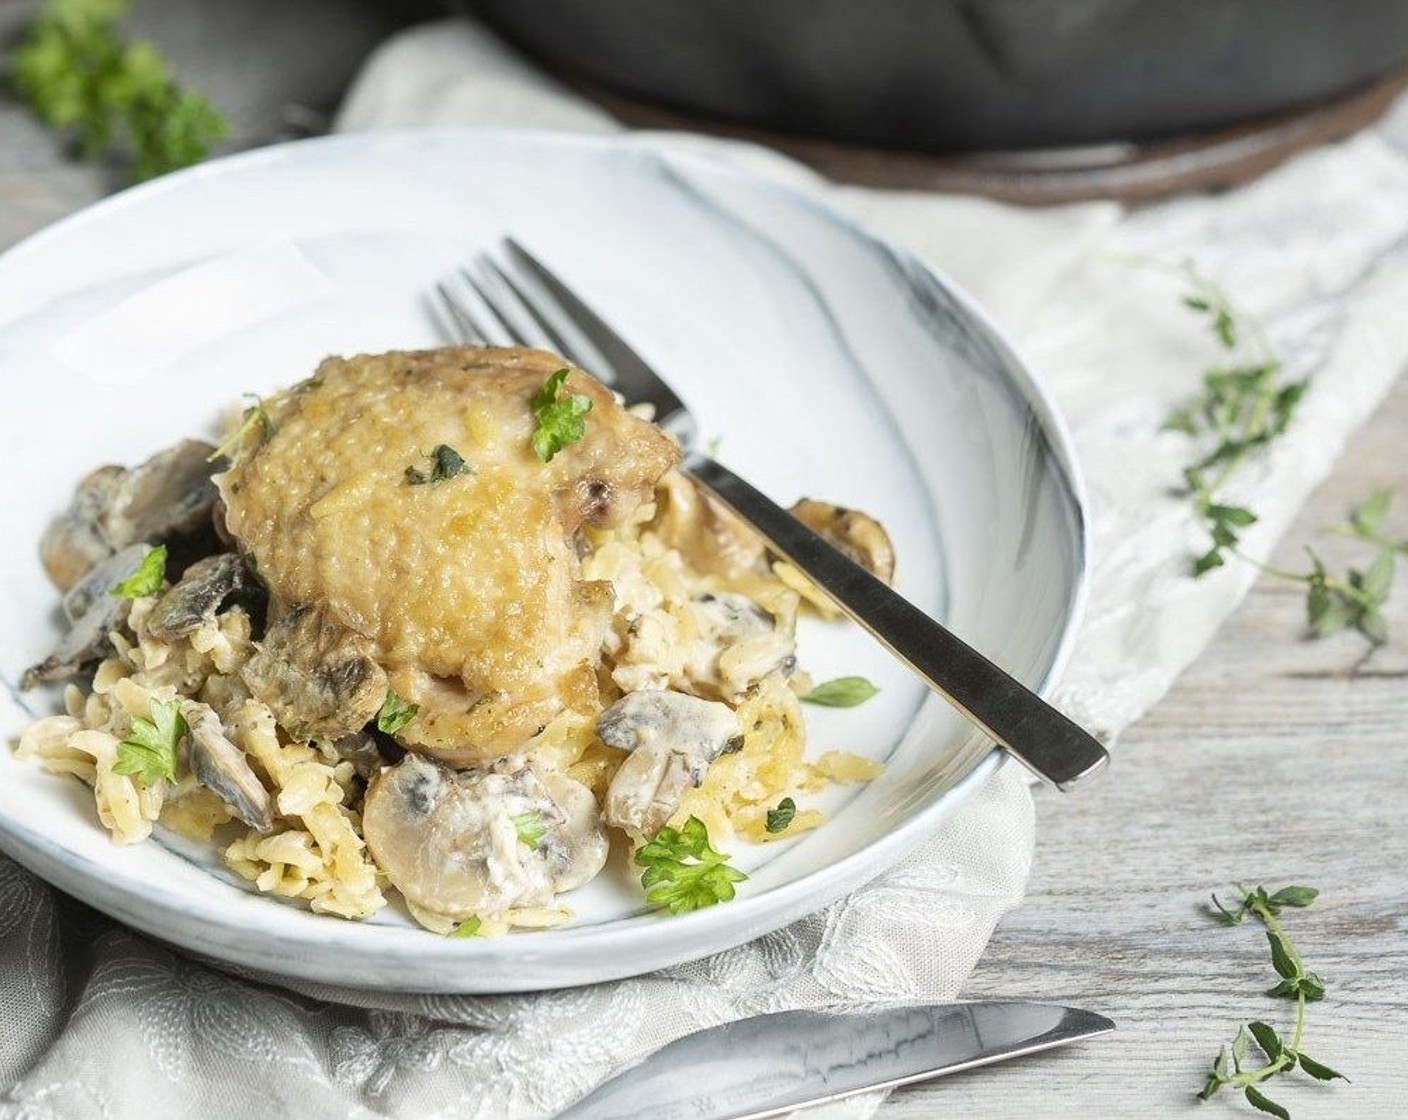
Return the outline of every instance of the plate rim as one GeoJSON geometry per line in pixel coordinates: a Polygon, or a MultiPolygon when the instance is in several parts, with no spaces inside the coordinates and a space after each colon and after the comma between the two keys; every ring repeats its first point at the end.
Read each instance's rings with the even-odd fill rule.
{"type": "MultiPolygon", "coordinates": [[[[599,151],[644,151],[680,166],[700,165],[710,174],[728,176],[806,208],[937,284],[1005,357],[1002,376],[1028,408],[1042,434],[1048,459],[1054,464],[1074,522],[1070,602],[1050,663],[1032,690],[1047,698],[1070,660],[1088,603],[1090,535],[1086,486],[1067,421],[1017,345],[968,291],[921,255],[889,239],[800,186],[733,163],[716,152],[743,149],[792,163],[769,149],[744,142],[693,137],[678,145],[657,134],[596,134],[543,129],[440,127],[337,134],[263,147],[215,159],[115,193],[31,233],[0,254],[0,272],[20,266],[51,239],[195,181],[302,159],[309,150],[382,144],[495,139],[511,143],[564,144],[599,151]]],[[[675,965],[732,948],[824,908],[897,864],[1003,766],[1020,765],[994,745],[933,804],[918,810],[866,846],[840,860],[732,904],[724,915],[708,909],[671,917],[666,928],[658,918],[628,919],[587,927],[533,932],[531,948],[521,936],[498,939],[429,939],[418,955],[445,972],[437,986],[359,982],[341,970],[297,967],[274,971],[276,978],[330,982],[363,990],[484,993],[538,990],[638,975],[660,965],[637,967],[625,961],[636,951],[653,947],[667,928],[669,941],[690,946],[670,955],[675,965]],[[596,958],[589,975],[543,984],[483,984],[465,973],[491,961],[558,956],[596,958]]],[[[209,949],[224,949],[217,962],[255,969],[267,967],[235,944],[239,937],[258,938],[261,931],[248,925],[231,926],[219,912],[224,904],[190,897],[110,875],[101,866],[95,875],[69,848],[0,812],[0,847],[34,873],[116,919],[209,959],[209,949]],[[204,922],[226,937],[193,938],[204,922]],[[140,898],[140,907],[124,907],[111,899],[140,898]]],[[[313,927],[263,934],[273,947],[308,950],[332,947],[339,932],[367,941],[366,951],[375,950],[378,936],[402,936],[400,928],[329,921],[330,928],[313,927]]],[[[548,967],[573,970],[569,958],[548,967]]]]}

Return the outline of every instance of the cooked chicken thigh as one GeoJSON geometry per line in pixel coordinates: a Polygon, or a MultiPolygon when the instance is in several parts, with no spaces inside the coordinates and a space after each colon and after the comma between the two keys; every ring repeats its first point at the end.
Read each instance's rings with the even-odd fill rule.
{"type": "Polygon", "coordinates": [[[596,668],[612,605],[610,585],[581,581],[572,537],[583,523],[612,527],[630,516],[679,457],[677,447],[655,427],[625,411],[603,385],[574,368],[559,392],[591,400],[584,436],[544,463],[532,450],[533,398],[564,361],[536,350],[455,348],[326,360],[311,379],[266,403],[273,434],[243,454],[219,481],[229,530],[252,556],[276,601],[317,605],[330,619],[369,639],[371,657],[386,671],[391,691],[420,710],[397,735],[402,744],[461,767],[503,756],[566,707],[589,713],[599,709],[596,668]]]}

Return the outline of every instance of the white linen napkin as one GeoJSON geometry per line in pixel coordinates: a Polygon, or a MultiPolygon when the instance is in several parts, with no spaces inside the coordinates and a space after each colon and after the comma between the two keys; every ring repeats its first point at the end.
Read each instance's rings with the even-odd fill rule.
{"type": "MultiPolygon", "coordinates": [[[[1158,430],[1163,416],[1192,392],[1215,350],[1168,275],[1130,260],[1193,261],[1260,321],[1291,373],[1313,379],[1296,424],[1239,484],[1262,518],[1244,537],[1252,554],[1267,552],[1408,359],[1408,160],[1371,134],[1304,155],[1257,182],[1219,196],[1193,196],[1131,212],[1103,203],[1036,211],[957,197],[833,186],[791,161],[756,147],[681,135],[659,136],[661,145],[688,145],[792,183],[919,252],[973,293],[1016,340],[1069,419],[1089,484],[1094,548],[1090,608],[1058,699],[1067,712],[1108,738],[1141,715],[1200,651],[1255,578],[1250,566],[1234,564],[1197,582],[1188,577],[1189,552],[1201,543],[1186,501],[1171,493],[1190,450],[1183,437],[1158,430]]],[[[1021,900],[1034,844],[1033,805],[1023,772],[1006,765],[907,862],[824,913],[707,961],[597,987],[519,996],[392,996],[289,983],[297,997],[214,971],[106,923],[82,944],[86,970],[75,980],[71,949],[58,948],[55,893],[0,859],[0,972],[0,1085],[24,1073],[0,1099],[0,1115],[244,1117],[281,1110],[302,1116],[527,1117],[549,1114],[643,1054],[694,1028],[768,1010],[898,999],[940,1001],[956,997],[1001,915],[1021,900]]],[[[337,122],[342,130],[457,124],[609,131],[618,126],[604,113],[525,64],[472,22],[424,24],[390,41],[369,62],[337,122]]],[[[826,1115],[869,1116],[878,1097],[828,1109],[826,1115]]],[[[1061,828],[1060,803],[1051,799],[1049,828],[1061,828]]]]}

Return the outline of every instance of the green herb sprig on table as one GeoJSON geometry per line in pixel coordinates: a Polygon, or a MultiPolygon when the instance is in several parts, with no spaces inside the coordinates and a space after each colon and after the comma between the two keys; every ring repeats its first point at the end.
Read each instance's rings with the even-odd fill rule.
{"type": "Polygon", "coordinates": [[[1276,567],[1249,557],[1239,549],[1241,533],[1259,519],[1252,509],[1222,499],[1224,490],[1251,456],[1266,449],[1291,426],[1308,382],[1282,380],[1280,360],[1273,354],[1257,324],[1238,310],[1218,287],[1188,266],[1180,273],[1191,287],[1182,300],[1191,311],[1205,318],[1212,335],[1229,361],[1204,370],[1202,391],[1193,401],[1173,411],[1164,422],[1163,429],[1184,433],[1199,444],[1199,456],[1183,471],[1186,491],[1209,538],[1209,548],[1193,560],[1192,573],[1197,578],[1224,565],[1230,555],[1249,562],[1271,577],[1304,584],[1309,633],[1318,638],[1351,626],[1377,645],[1388,640],[1387,624],[1381,609],[1391,592],[1397,554],[1408,554],[1408,541],[1391,540],[1382,530],[1392,497],[1390,491],[1378,490],[1351,512],[1350,520],[1336,529],[1376,547],[1373,561],[1363,569],[1350,568],[1342,577],[1331,572],[1312,550],[1310,570],[1297,571],[1276,567]]]}
{"type": "Polygon", "coordinates": [[[1308,622],[1317,634],[1324,635],[1350,625],[1378,644],[1387,641],[1387,627],[1380,609],[1391,592],[1397,556],[1408,556],[1408,538],[1394,540],[1384,533],[1384,523],[1393,498],[1391,490],[1379,489],[1351,511],[1349,520],[1334,527],[1335,531],[1373,546],[1376,550],[1374,560],[1362,571],[1351,569],[1343,581],[1330,577],[1317,557],[1312,553],[1313,566],[1311,591],[1308,601],[1308,622]]]}
{"type": "Polygon", "coordinates": [[[1250,1021],[1240,1027],[1231,1045],[1220,1048],[1199,1098],[1205,1102],[1224,1089],[1241,1090],[1249,1103],[1259,1110],[1285,1120],[1291,1120],[1288,1110],[1265,1095],[1261,1086],[1275,1076],[1291,1073],[1297,1068],[1319,1081],[1348,1080],[1339,1072],[1302,1052],[1307,1004],[1324,998],[1325,982],[1309,970],[1279,919],[1284,907],[1302,908],[1310,905],[1319,894],[1315,888],[1289,885],[1269,894],[1262,886],[1249,889],[1238,883],[1239,900],[1232,910],[1212,895],[1212,913],[1224,925],[1236,926],[1250,914],[1265,926],[1273,967],[1280,980],[1266,994],[1296,1001],[1295,1022],[1289,1040],[1264,1021],[1250,1021]],[[1266,1060],[1258,1066],[1246,1062],[1252,1042],[1260,1049],[1266,1060]]]}
{"type": "Polygon", "coordinates": [[[229,130],[225,117],[200,94],[181,86],[173,79],[163,58],[150,42],[123,40],[116,25],[127,14],[127,0],[48,0],[10,56],[10,81],[17,93],[46,125],[74,133],[83,158],[93,160],[117,154],[127,161],[133,179],[144,180],[200,161],[229,130]]]}
{"type": "Polygon", "coordinates": [[[728,865],[728,856],[711,848],[706,825],[696,817],[691,816],[680,829],[667,826],[634,854],[634,862],[645,869],[641,878],[647,901],[651,906],[668,910],[673,914],[681,914],[732,899],[735,895],[734,884],[748,879],[744,873],[728,865]]]}
{"type": "Polygon", "coordinates": [[[147,552],[133,573],[109,589],[109,594],[120,598],[133,599],[154,595],[162,589],[165,579],[165,569],[168,553],[166,546],[160,545],[147,552]]]}
{"type": "Polygon", "coordinates": [[[1205,319],[1226,360],[1204,370],[1202,391],[1193,401],[1173,411],[1165,420],[1163,429],[1185,433],[1199,443],[1200,454],[1184,472],[1185,485],[1210,540],[1209,548],[1194,561],[1193,574],[1197,577],[1225,564],[1227,552],[1236,550],[1241,531],[1258,520],[1252,509],[1222,501],[1219,496],[1251,454],[1269,445],[1289,427],[1306,389],[1306,381],[1283,382],[1280,363],[1255,325],[1245,321],[1221,290],[1189,267],[1183,273],[1192,290],[1182,298],[1185,306],[1205,319]]]}

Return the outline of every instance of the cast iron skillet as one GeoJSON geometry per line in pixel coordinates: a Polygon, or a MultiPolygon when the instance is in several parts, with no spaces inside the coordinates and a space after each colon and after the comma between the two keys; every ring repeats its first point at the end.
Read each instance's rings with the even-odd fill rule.
{"type": "Polygon", "coordinates": [[[1158,139],[1222,126],[1324,99],[1376,79],[1408,59],[1408,0],[470,0],[483,19],[558,72],[675,108],[779,131],[892,148],[934,151],[969,151],[1158,139]]]}

